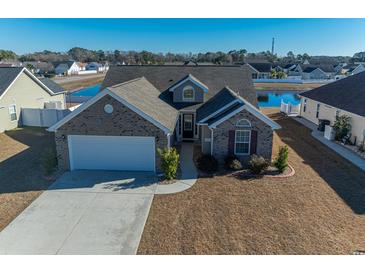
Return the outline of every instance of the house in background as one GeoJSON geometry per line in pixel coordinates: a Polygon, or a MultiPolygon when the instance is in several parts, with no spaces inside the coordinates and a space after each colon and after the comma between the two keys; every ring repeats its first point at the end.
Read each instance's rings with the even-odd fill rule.
{"type": "Polygon", "coordinates": [[[320,119],[329,120],[332,126],[336,118],[336,116],[345,114],[351,117],[351,133],[352,137],[351,138],[354,143],[359,144],[364,141],[365,137],[365,71],[357,74],[314,89],[300,94],[301,98],[301,106],[300,115],[304,118],[318,125],[320,119]]]}
{"type": "Polygon", "coordinates": [[[66,76],[78,74],[81,70],[81,69],[77,63],[78,62],[72,61],[61,61],[57,62],[53,62],[54,70],[56,75],[62,75],[66,76]]]}
{"type": "Polygon", "coordinates": [[[299,79],[304,80],[325,80],[334,79],[336,74],[336,73],[335,69],[333,65],[310,65],[298,64],[294,67],[290,67],[288,70],[288,74],[289,78],[299,79]]]}
{"type": "Polygon", "coordinates": [[[97,62],[92,62],[86,65],[86,70],[90,71],[93,70],[99,73],[101,73],[105,72],[109,69],[109,65],[106,63],[102,64],[97,62]]]}
{"type": "Polygon", "coordinates": [[[41,80],[36,77],[29,71],[25,68],[21,67],[10,67],[6,68],[0,68],[0,132],[13,129],[21,125],[21,108],[45,108],[50,105],[60,108],[65,108],[65,93],[64,89],[49,79],[45,78],[41,80]]]}
{"type": "Polygon", "coordinates": [[[348,65],[343,67],[341,72],[343,72],[341,73],[348,76],[353,75],[354,75],[361,72],[365,71],[365,66],[362,64],[355,64],[353,65],[348,65]]]}
{"type": "Polygon", "coordinates": [[[79,71],[85,71],[86,69],[87,63],[79,62],[77,62],[77,66],[79,67],[79,71]]]}
{"type": "Polygon", "coordinates": [[[271,63],[246,63],[246,64],[250,69],[251,71],[252,79],[268,79],[271,77],[272,65],[271,63]]]}
{"type": "Polygon", "coordinates": [[[34,61],[26,61],[22,63],[24,67],[25,67],[30,71],[35,74],[44,74],[50,72],[54,70],[54,68],[52,64],[48,62],[34,61]]]}
{"type": "Polygon", "coordinates": [[[242,162],[247,162],[253,153],[271,159],[273,140],[273,131],[281,127],[257,109],[257,100],[251,77],[251,71],[245,66],[167,66],[163,65],[143,66],[112,66],[107,73],[99,93],[49,129],[49,131],[54,131],[59,165],[60,169],[91,169],[161,171],[161,160],[156,150],[170,147],[181,142],[195,142],[201,144],[202,153],[213,155],[222,164],[227,155],[236,155],[242,162]]]}
{"type": "Polygon", "coordinates": [[[335,73],[336,73],[334,67],[332,66],[305,66],[302,71],[302,79],[305,80],[321,80],[334,79],[335,73]]]}

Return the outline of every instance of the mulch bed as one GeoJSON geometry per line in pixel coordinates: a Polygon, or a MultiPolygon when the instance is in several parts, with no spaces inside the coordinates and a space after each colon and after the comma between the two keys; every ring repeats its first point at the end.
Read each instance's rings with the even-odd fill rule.
{"type": "Polygon", "coordinates": [[[267,170],[259,174],[254,174],[249,170],[247,169],[233,172],[227,175],[229,176],[233,176],[239,179],[258,178],[266,177],[277,178],[285,178],[293,176],[295,174],[295,170],[292,166],[288,166],[282,173],[278,171],[275,167],[270,166],[267,170]]]}

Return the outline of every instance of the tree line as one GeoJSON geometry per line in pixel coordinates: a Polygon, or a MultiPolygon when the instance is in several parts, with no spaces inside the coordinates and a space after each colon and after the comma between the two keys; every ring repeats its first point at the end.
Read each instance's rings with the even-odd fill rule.
{"type": "MultiPolygon", "coordinates": [[[[36,61],[49,62],[75,60],[81,62],[108,62],[114,64],[122,63],[129,64],[162,64],[192,60],[197,62],[219,64],[228,64],[244,62],[253,62],[266,61],[270,62],[297,63],[312,59],[314,60],[315,56],[311,56],[306,53],[302,54],[295,54],[290,50],[286,56],[279,57],[269,51],[264,51],[256,53],[249,52],[245,49],[233,50],[226,52],[221,51],[200,53],[154,53],[146,50],[140,51],[127,51],[117,50],[111,51],[97,50],[93,50],[77,47],[75,47],[66,52],[58,52],[46,50],[17,56],[13,51],[7,50],[0,50],[0,60],[18,60],[22,62],[27,61],[36,61]]],[[[355,53],[350,60],[360,62],[365,61],[365,52],[355,53]]],[[[340,62],[350,58],[340,56],[336,57],[322,56],[315,57],[320,60],[331,59],[340,62]]]]}

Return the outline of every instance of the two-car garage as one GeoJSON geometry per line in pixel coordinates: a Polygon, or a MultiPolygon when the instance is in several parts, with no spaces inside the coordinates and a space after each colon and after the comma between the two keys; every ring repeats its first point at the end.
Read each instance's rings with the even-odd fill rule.
{"type": "Polygon", "coordinates": [[[150,171],[155,171],[155,137],[124,136],[107,136],[85,135],[68,135],[68,143],[70,166],[70,170],[83,169],[110,170],[150,171]]]}

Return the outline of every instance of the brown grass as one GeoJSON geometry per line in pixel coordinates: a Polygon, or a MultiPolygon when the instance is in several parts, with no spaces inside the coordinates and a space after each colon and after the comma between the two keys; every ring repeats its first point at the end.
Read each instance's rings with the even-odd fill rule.
{"type": "Polygon", "coordinates": [[[0,231],[7,225],[49,186],[50,182],[44,179],[42,170],[40,166],[40,157],[43,150],[48,148],[54,146],[54,139],[53,134],[47,132],[43,129],[28,127],[5,132],[0,134],[0,225],[0,231]]]}
{"type": "Polygon", "coordinates": [[[287,83],[254,83],[254,86],[256,90],[273,90],[278,91],[282,90],[284,91],[291,90],[295,91],[308,90],[318,87],[323,85],[324,84],[312,83],[301,84],[287,83]]]}
{"type": "Polygon", "coordinates": [[[189,190],[174,195],[156,195],[144,231],[138,252],[140,254],[350,254],[357,250],[365,250],[365,174],[348,162],[311,137],[309,130],[289,118],[285,118],[277,114],[271,114],[283,127],[274,138],[274,153],[276,153],[279,145],[287,144],[290,150],[289,159],[296,172],[295,176],[287,178],[268,178],[240,180],[231,176],[219,176],[212,178],[202,178],[189,190]]]}
{"type": "Polygon", "coordinates": [[[60,85],[67,90],[70,91],[83,88],[94,85],[102,83],[105,77],[105,74],[101,74],[91,78],[89,77],[88,77],[84,79],[79,79],[78,77],[78,80],[66,82],[60,82],[59,85],[60,85]]]}

